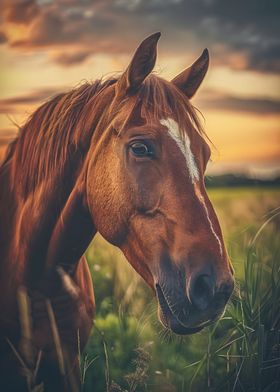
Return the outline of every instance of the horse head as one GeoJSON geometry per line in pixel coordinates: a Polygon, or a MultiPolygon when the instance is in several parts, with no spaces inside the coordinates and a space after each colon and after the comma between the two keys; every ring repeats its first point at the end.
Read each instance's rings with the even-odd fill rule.
{"type": "Polygon", "coordinates": [[[156,62],[157,44],[160,34],[156,33],[145,39],[137,49],[128,67],[118,80],[106,89],[100,99],[104,101],[104,108],[94,134],[89,154],[86,177],[86,200],[95,226],[104,238],[121,249],[129,262],[155,292],[158,300],[159,318],[164,325],[179,335],[197,332],[220,317],[233,290],[233,271],[225,247],[219,222],[205,189],[204,174],[210,155],[210,150],[194,109],[189,100],[195,93],[205,76],[209,62],[208,50],[204,51],[195,63],[169,82],[151,73],[156,62]]]}

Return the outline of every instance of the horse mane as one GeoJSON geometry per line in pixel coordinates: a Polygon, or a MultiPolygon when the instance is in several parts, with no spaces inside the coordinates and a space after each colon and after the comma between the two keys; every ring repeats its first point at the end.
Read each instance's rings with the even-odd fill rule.
{"type": "MultiPolygon", "coordinates": [[[[83,146],[81,141],[85,139],[84,121],[88,110],[94,110],[95,102],[92,101],[106,88],[115,83],[116,79],[110,79],[106,80],[97,80],[92,83],[87,82],[68,92],[59,94],[50,99],[33,112],[25,124],[19,130],[18,136],[10,143],[0,169],[10,161],[12,165],[11,186],[20,185],[22,196],[26,196],[35,189],[38,184],[47,176],[51,177],[56,172],[62,171],[66,160],[67,154],[78,152],[82,153],[83,146]]],[[[91,135],[86,138],[90,140],[91,135]]]]}
{"type": "MultiPolygon", "coordinates": [[[[95,130],[93,125],[94,113],[98,96],[108,87],[117,82],[116,78],[104,80],[97,80],[92,83],[87,82],[68,92],[57,95],[39,107],[30,117],[21,129],[16,139],[10,144],[0,169],[10,161],[12,165],[11,187],[20,186],[22,196],[26,196],[35,189],[42,180],[62,171],[69,153],[76,153],[83,154],[87,152],[92,135],[95,130]]],[[[181,92],[171,83],[151,73],[146,79],[135,96],[124,96],[118,104],[118,108],[113,108],[113,116],[118,116],[121,112],[121,108],[125,108],[125,119],[122,123],[124,127],[131,119],[136,108],[140,109],[140,115],[149,122],[172,116],[178,122],[181,133],[193,131],[197,132],[202,136],[206,136],[198,118],[197,111],[181,92]],[[130,100],[134,103],[129,105],[130,100]]],[[[112,122],[105,124],[105,107],[100,113],[101,121],[98,121],[98,126],[104,126],[103,130],[112,125],[112,122]]],[[[112,103],[107,99],[111,111],[112,103]]],[[[112,120],[112,110],[109,116],[112,120]]]]}

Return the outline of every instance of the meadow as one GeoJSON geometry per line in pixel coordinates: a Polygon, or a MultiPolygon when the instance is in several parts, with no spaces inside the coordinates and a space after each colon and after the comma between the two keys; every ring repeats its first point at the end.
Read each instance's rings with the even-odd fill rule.
{"type": "Polygon", "coordinates": [[[87,258],[93,278],[97,308],[94,327],[85,352],[81,358],[81,379],[84,392],[145,391],[153,392],[232,391],[260,391],[275,392],[280,390],[280,249],[279,245],[280,213],[279,203],[280,197],[280,188],[215,188],[210,190],[209,194],[218,215],[223,231],[229,254],[235,269],[236,279],[236,289],[225,314],[216,324],[195,335],[180,337],[165,331],[158,321],[156,301],[152,292],[130,266],[119,250],[108,244],[100,236],[96,237],[87,252],[87,258]]]}

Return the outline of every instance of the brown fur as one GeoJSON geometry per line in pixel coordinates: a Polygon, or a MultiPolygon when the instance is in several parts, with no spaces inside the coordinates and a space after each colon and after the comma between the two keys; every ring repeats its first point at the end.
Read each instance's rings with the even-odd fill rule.
{"type": "MultiPolygon", "coordinates": [[[[18,138],[11,144],[2,165],[3,167],[12,159],[11,187],[16,187],[22,196],[26,197],[43,181],[45,177],[55,175],[62,172],[70,154],[77,153],[86,154],[98,120],[102,131],[103,123],[95,112],[100,113],[100,106],[105,104],[99,100],[101,94],[105,92],[106,88],[116,83],[117,79],[109,79],[104,81],[99,80],[92,83],[86,83],[67,93],[57,95],[37,109],[21,129],[18,138]],[[18,178],[22,179],[20,184],[16,183],[18,178]]],[[[154,75],[150,75],[143,84],[132,105],[126,105],[127,99],[126,95],[118,103],[118,107],[109,106],[103,116],[105,118],[111,118],[109,125],[117,118],[119,113],[123,116],[122,106],[126,108],[125,117],[123,124],[127,123],[132,116],[136,106],[140,104],[141,117],[146,118],[150,122],[156,122],[160,119],[171,115],[177,120],[181,130],[188,133],[191,129],[204,136],[204,132],[195,109],[191,104],[175,86],[154,75]]]]}
{"type": "MultiPolygon", "coordinates": [[[[30,297],[33,334],[31,345],[36,352],[43,351],[43,359],[38,377],[49,391],[71,390],[71,377],[64,377],[59,369],[46,303],[47,298],[51,301],[61,340],[62,349],[69,364],[69,371],[77,381],[77,330],[80,329],[81,347],[85,345],[91,329],[95,306],[91,277],[83,255],[97,230],[111,243],[120,247],[131,264],[157,294],[160,319],[165,326],[180,334],[194,333],[220,315],[231,292],[233,283],[231,266],[226,253],[218,220],[205,191],[203,176],[210,151],[195,110],[187,98],[187,92],[153,74],[149,75],[156,59],[156,44],[160,34],[155,34],[143,41],[137,50],[129,67],[120,78],[85,84],[67,93],[58,95],[36,110],[21,130],[17,139],[12,143],[0,170],[0,286],[3,293],[0,298],[1,366],[4,367],[2,382],[7,391],[23,388],[24,378],[14,378],[15,385],[6,386],[15,373],[16,362],[7,339],[20,351],[21,332],[17,296],[20,287],[25,286],[30,297]],[[178,147],[159,120],[170,116],[178,123],[181,133],[189,137],[200,175],[200,180],[194,187],[187,175],[186,164],[178,147]],[[156,153],[153,158],[138,158],[133,155],[130,144],[136,139],[153,145],[156,153]],[[221,244],[222,253],[209,225],[210,219],[221,244]],[[209,217],[200,202],[203,198],[209,217]]],[[[192,95],[202,80],[208,66],[208,57],[203,56],[182,76],[185,89],[190,83],[192,95]]]]}

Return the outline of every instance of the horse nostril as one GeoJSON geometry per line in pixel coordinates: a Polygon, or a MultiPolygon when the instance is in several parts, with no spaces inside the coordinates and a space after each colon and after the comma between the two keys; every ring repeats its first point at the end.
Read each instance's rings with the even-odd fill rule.
{"type": "Polygon", "coordinates": [[[200,310],[203,311],[207,309],[214,296],[214,283],[212,278],[208,275],[200,275],[196,277],[191,285],[190,292],[190,299],[193,304],[200,310]]]}

